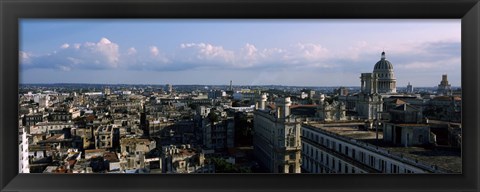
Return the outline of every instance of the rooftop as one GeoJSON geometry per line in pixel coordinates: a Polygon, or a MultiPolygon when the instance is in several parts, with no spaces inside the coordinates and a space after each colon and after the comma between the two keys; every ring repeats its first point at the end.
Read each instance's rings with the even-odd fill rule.
{"type": "MultiPolygon", "coordinates": [[[[358,127],[354,125],[346,126],[322,126],[324,125],[319,126],[315,126],[315,123],[314,126],[326,131],[342,136],[358,140],[369,139],[375,139],[376,137],[376,132],[374,131],[367,131],[358,129],[358,127]]],[[[383,139],[383,134],[382,132],[378,132],[378,137],[379,139],[383,139]]]]}
{"type": "Polygon", "coordinates": [[[418,161],[427,163],[431,165],[436,165],[444,169],[457,173],[462,173],[462,159],[460,151],[455,151],[441,148],[429,149],[421,147],[383,147],[386,149],[395,154],[400,154],[409,158],[418,160],[418,161]]]}
{"type": "MultiPolygon", "coordinates": [[[[377,138],[376,137],[376,133],[375,131],[371,131],[359,130],[358,125],[362,124],[363,126],[363,123],[336,123],[338,124],[333,123],[329,124],[317,123],[310,123],[309,125],[313,126],[320,129],[342,136],[358,140],[373,139],[377,138]]],[[[379,134],[379,139],[383,139],[383,135],[380,131],[379,134]]]]}
{"type": "MultiPolygon", "coordinates": [[[[383,141],[383,133],[379,131],[378,142],[376,139],[376,135],[375,131],[366,131],[357,129],[358,124],[350,123],[325,124],[319,123],[312,123],[308,125],[312,126],[341,137],[357,144],[365,146],[365,147],[370,146],[371,149],[381,153],[385,153],[389,156],[393,156],[397,158],[405,159],[405,161],[415,162],[417,161],[426,166],[431,166],[435,165],[444,170],[449,172],[460,173],[462,172],[462,161],[461,152],[448,147],[430,147],[430,148],[415,146],[408,147],[394,146],[383,141]],[[355,141],[349,140],[351,139],[355,139],[355,141]]],[[[405,124],[405,126],[429,126],[425,124],[405,124]]]]}
{"type": "Polygon", "coordinates": [[[122,138],[120,141],[120,142],[122,145],[136,143],[145,143],[150,144],[150,140],[149,139],[133,138],[122,138]]]}

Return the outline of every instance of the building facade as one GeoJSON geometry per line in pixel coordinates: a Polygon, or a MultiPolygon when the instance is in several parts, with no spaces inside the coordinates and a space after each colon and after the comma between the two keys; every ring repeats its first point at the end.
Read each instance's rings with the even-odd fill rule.
{"type": "Polygon", "coordinates": [[[261,103],[259,104],[260,108],[254,112],[254,138],[253,136],[254,153],[255,157],[272,173],[301,173],[301,152],[300,129],[300,121],[290,114],[290,107],[292,103],[289,97],[285,98],[277,98],[275,102],[276,108],[275,110],[268,110],[264,108],[266,99],[262,96],[261,103]]]}
{"type": "Polygon", "coordinates": [[[444,95],[451,95],[452,93],[451,85],[450,85],[448,81],[448,77],[447,74],[443,74],[442,77],[442,79],[439,85],[438,84],[437,94],[444,95]]]}
{"type": "Polygon", "coordinates": [[[372,131],[361,131],[354,127],[347,127],[350,125],[341,125],[337,127],[333,127],[325,124],[302,124],[301,128],[302,132],[302,168],[305,172],[314,173],[388,173],[396,174],[397,173],[445,173],[446,171],[439,168],[393,152],[389,149],[360,141],[363,139],[376,139],[376,134],[372,131]]]}
{"type": "Polygon", "coordinates": [[[382,52],[380,61],[377,62],[374,67],[373,74],[375,76],[378,78],[377,87],[378,93],[396,93],[396,81],[392,63],[386,59],[385,52],[382,52]]]}

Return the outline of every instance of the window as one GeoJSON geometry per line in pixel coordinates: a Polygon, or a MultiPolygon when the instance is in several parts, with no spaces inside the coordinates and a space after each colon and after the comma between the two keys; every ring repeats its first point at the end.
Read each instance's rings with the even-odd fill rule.
{"type": "Polygon", "coordinates": [[[387,162],[383,161],[385,160],[379,159],[379,168],[381,172],[385,172],[385,163],[387,162]]]}
{"type": "Polygon", "coordinates": [[[348,147],[349,146],[345,146],[345,153],[348,157],[348,151],[349,153],[348,147]]]}
{"type": "Polygon", "coordinates": [[[370,162],[369,163],[371,167],[375,167],[375,157],[371,155],[370,156],[370,162]]]}
{"type": "Polygon", "coordinates": [[[338,146],[338,150],[341,154],[342,152],[342,145],[340,143],[338,146]]]}
{"type": "Polygon", "coordinates": [[[393,164],[391,164],[391,172],[394,173],[398,173],[398,166],[393,164]]]}

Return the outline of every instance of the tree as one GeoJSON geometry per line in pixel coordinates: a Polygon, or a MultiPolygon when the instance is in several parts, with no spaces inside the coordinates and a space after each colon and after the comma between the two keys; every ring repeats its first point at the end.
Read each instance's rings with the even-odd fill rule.
{"type": "Polygon", "coordinates": [[[226,161],[225,159],[221,158],[212,157],[211,160],[211,161],[215,166],[215,172],[220,173],[250,173],[251,171],[250,169],[241,167],[238,167],[226,161]]]}
{"type": "Polygon", "coordinates": [[[215,113],[216,112],[212,110],[208,115],[208,117],[209,121],[213,123],[214,122],[220,121],[219,120],[219,116],[215,113]]]}

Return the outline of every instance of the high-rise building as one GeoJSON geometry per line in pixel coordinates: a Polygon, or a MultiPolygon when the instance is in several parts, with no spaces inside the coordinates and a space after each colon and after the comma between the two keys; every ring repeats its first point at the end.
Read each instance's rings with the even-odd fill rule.
{"type": "Polygon", "coordinates": [[[167,93],[170,94],[173,92],[173,86],[170,84],[166,84],[167,93]]]}
{"type": "Polygon", "coordinates": [[[447,74],[443,74],[442,77],[442,79],[439,85],[438,86],[437,93],[441,95],[451,95],[452,91],[451,89],[451,85],[449,84],[447,74]]]}
{"type": "Polygon", "coordinates": [[[410,83],[410,81],[407,86],[406,92],[409,93],[413,93],[413,87],[410,83]]]}
{"type": "Polygon", "coordinates": [[[146,111],[145,104],[142,103],[142,110],[140,114],[140,129],[144,130],[143,131],[143,136],[146,137],[150,137],[149,128],[148,122],[146,118],[146,111]]]}
{"type": "Polygon", "coordinates": [[[253,140],[254,149],[254,153],[257,159],[272,173],[301,173],[301,154],[300,127],[301,121],[297,121],[294,116],[291,115],[290,110],[291,102],[290,97],[276,99],[275,104],[276,108],[273,113],[265,109],[265,103],[266,99],[265,95],[262,95],[258,110],[254,111],[254,126],[255,132],[253,140]]]}

